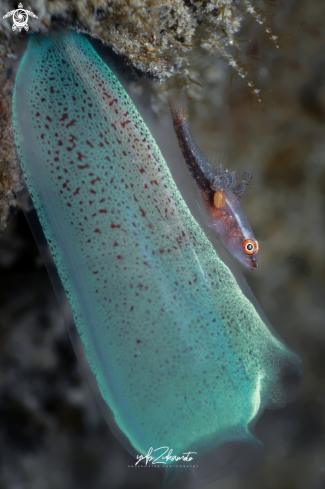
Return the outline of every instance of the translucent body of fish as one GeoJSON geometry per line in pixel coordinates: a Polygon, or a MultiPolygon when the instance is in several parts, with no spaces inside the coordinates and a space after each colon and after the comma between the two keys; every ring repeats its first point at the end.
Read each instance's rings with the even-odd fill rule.
{"type": "Polygon", "coordinates": [[[175,130],[185,163],[198,190],[205,208],[211,218],[212,226],[223,243],[235,259],[245,266],[253,269],[258,266],[257,259],[259,247],[247,218],[240,204],[239,200],[251,178],[250,172],[246,171],[243,174],[243,182],[237,186],[234,173],[223,169],[221,164],[216,171],[207,161],[197,146],[190,132],[186,106],[183,102],[179,103],[170,100],[170,106],[175,130]]]}
{"type": "MultiPolygon", "coordinates": [[[[32,36],[17,73],[13,101],[13,121],[16,145],[28,187],[73,312],[75,323],[84,345],[87,360],[96,378],[103,398],[113,413],[116,425],[131,443],[134,453],[147,454],[149,448],[170,447],[175,455],[194,450],[200,458],[227,442],[259,443],[249,429],[266,406],[281,406],[292,397],[292,387],[300,373],[300,360],[273,336],[252,304],[242,292],[231,272],[220,259],[183,201],[159,149],[145,124],[125,91],[85,38],[73,32],[60,32],[45,38],[32,36]]],[[[224,461],[215,457],[198,469],[201,482],[215,477],[224,461]]],[[[169,468],[166,477],[169,481],[177,473],[177,468],[169,468]]]]}

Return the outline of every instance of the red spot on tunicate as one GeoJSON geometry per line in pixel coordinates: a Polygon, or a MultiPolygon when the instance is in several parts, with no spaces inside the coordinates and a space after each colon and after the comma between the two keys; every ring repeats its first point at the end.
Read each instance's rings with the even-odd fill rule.
{"type": "Polygon", "coordinates": [[[123,256],[119,255],[118,254],[117,259],[122,259],[122,257],[123,256]]]}
{"type": "Polygon", "coordinates": [[[145,217],[146,214],[144,210],[140,207],[139,207],[143,218],[144,217],[145,217]]]}
{"type": "Polygon", "coordinates": [[[111,125],[116,131],[116,127],[114,123],[112,123],[111,125]]]}
{"type": "Polygon", "coordinates": [[[90,193],[95,194],[97,193],[95,190],[91,189],[90,188],[90,193]]]}
{"type": "Polygon", "coordinates": [[[112,106],[115,101],[117,103],[118,102],[116,98],[112,100],[109,104],[109,106],[112,106]]]}
{"type": "Polygon", "coordinates": [[[155,184],[158,186],[158,184],[157,180],[151,180],[150,182],[152,185],[155,184]]]}
{"type": "Polygon", "coordinates": [[[133,311],[134,310],[134,306],[131,306],[130,311],[133,311]]]}
{"type": "Polygon", "coordinates": [[[113,246],[115,247],[119,245],[118,244],[116,241],[113,246]]]}
{"type": "Polygon", "coordinates": [[[142,168],[139,169],[141,170],[139,170],[141,174],[142,174],[146,171],[142,168]]]}
{"type": "Polygon", "coordinates": [[[120,144],[122,144],[122,141],[117,139],[117,142],[120,144]]]}
{"type": "Polygon", "coordinates": [[[118,111],[119,110],[115,109],[115,114],[118,115],[118,111]]]}
{"type": "Polygon", "coordinates": [[[55,93],[53,88],[51,85],[50,90],[51,95],[52,94],[55,93]]]}
{"type": "Polygon", "coordinates": [[[96,233],[101,233],[100,229],[97,228],[93,231],[96,233]]]}
{"type": "Polygon", "coordinates": [[[106,215],[107,211],[106,209],[102,209],[98,211],[100,212],[98,213],[105,213],[106,215]]]}
{"type": "Polygon", "coordinates": [[[90,146],[91,148],[95,148],[94,147],[90,141],[86,140],[86,144],[90,146]]]}
{"type": "Polygon", "coordinates": [[[59,140],[58,143],[59,146],[62,146],[63,144],[61,140],[59,140]]]}
{"type": "Polygon", "coordinates": [[[148,185],[146,184],[145,183],[144,188],[148,189],[148,185]]]}
{"type": "Polygon", "coordinates": [[[107,156],[103,159],[105,159],[110,162],[111,162],[110,158],[107,156]]]}
{"type": "Polygon", "coordinates": [[[112,223],[111,226],[111,228],[120,228],[121,226],[120,225],[116,225],[112,223]]]}
{"type": "Polygon", "coordinates": [[[52,122],[52,119],[48,116],[46,116],[46,119],[50,122],[52,122]]]}
{"type": "Polygon", "coordinates": [[[128,124],[132,121],[128,120],[125,120],[127,121],[121,122],[122,129],[123,128],[124,129],[126,124],[128,124]]]}
{"type": "Polygon", "coordinates": [[[45,102],[46,99],[45,98],[41,98],[41,102],[45,102]]]}
{"type": "Polygon", "coordinates": [[[68,114],[64,113],[61,118],[60,121],[63,121],[67,119],[68,118],[68,114]]]}
{"type": "Polygon", "coordinates": [[[138,339],[136,342],[137,342],[137,344],[141,343],[141,340],[138,339]]]}
{"type": "Polygon", "coordinates": [[[88,163],[84,165],[78,165],[79,170],[80,169],[84,169],[89,168],[89,164],[88,163]]]}
{"type": "Polygon", "coordinates": [[[88,116],[91,120],[92,118],[92,114],[90,113],[88,113],[88,116]]]}
{"type": "Polygon", "coordinates": [[[77,120],[73,119],[66,125],[66,128],[68,128],[72,126],[77,122],[75,121],[77,120]]]}
{"type": "Polygon", "coordinates": [[[45,135],[44,133],[42,134],[41,135],[41,139],[44,139],[45,135]]]}
{"type": "Polygon", "coordinates": [[[68,147],[66,148],[69,152],[73,150],[76,146],[74,141],[78,139],[73,135],[70,135],[71,137],[69,141],[71,144],[72,142],[72,147],[68,147]]]}
{"type": "Polygon", "coordinates": [[[91,183],[93,185],[94,185],[96,181],[100,181],[101,180],[97,175],[96,179],[92,180],[91,183]]]}
{"type": "Polygon", "coordinates": [[[111,98],[111,96],[105,92],[103,92],[103,95],[107,97],[107,98],[111,98]]]}
{"type": "Polygon", "coordinates": [[[159,251],[161,254],[164,253],[165,250],[159,250],[159,251]]]}
{"type": "Polygon", "coordinates": [[[105,198],[102,198],[99,202],[101,203],[105,201],[105,198]]]}
{"type": "Polygon", "coordinates": [[[40,115],[40,113],[38,111],[35,115],[35,117],[39,117],[40,115]]]}

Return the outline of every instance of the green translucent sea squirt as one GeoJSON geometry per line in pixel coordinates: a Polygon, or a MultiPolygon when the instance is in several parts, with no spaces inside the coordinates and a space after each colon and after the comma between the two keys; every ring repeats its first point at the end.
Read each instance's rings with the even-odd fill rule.
{"type": "Polygon", "coordinates": [[[13,118],[15,141],[28,188],[73,312],[75,324],[82,340],[89,365],[97,380],[101,394],[114,416],[115,422],[137,453],[145,455],[150,447],[169,446],[175,455],[194,450],[199,457],[229,442],[259,443],[249,429],[265,407],[281,407],[291,396],[291,386],[298,380],[301,368],[299,359],[272,335],[253,305],[242,292],[230,270],[219,258],[215,250],[191,214],[180,194],[158,147],[131,100],[113,74],[96,53],[86,38],[73,32],[59,32],[47,37],[30,36],[27,50],[18,69],[13,98],[13,118]]]}

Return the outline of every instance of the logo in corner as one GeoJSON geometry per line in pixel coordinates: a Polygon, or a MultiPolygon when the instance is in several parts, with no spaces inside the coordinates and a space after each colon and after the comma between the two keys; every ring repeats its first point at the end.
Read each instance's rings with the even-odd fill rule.
{"type": "Polygon", "coordinates": [[[28,10],[23,9],[23,5],[19,2],[18,9],[10,11],[5,16],[4,14],[3,19],[5,19],[11,16],[13,16],[13,21],[12,30],[15,31],[17,30],[15,29],[19,29],[20,33],[23,28],[27,31],[29,30],[28,19],[29,16],[38,19],[38,17],[32,12],[28,10]]]}

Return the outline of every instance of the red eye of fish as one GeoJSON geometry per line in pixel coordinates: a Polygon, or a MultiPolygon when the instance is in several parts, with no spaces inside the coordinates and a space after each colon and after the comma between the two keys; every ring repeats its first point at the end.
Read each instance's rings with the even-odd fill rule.
{"type": "Polygon", "coordinates": [[[249,255],[253,254],[259,250],[259,246],[257,241],[251,239],[247,239],[243,244],[243,248],[245,253],[249,255]]]}

